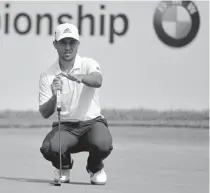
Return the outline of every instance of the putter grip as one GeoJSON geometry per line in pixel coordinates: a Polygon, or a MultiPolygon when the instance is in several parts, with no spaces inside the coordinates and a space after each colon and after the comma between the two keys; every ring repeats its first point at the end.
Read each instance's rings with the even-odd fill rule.
{"type": "Polygon", "coordinates": [[[57,110],[60,111],[61,109],[61,94],[60,90],[57,90],[57,110]]]}

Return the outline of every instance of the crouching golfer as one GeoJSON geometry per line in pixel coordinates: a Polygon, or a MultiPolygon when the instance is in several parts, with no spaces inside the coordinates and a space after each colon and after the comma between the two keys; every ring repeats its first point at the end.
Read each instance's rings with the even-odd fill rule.
{"type": "MultiPolygon", "coordinates": [[[[71,158],[71,154],[85,151],[89,152],[86,168],[87,171],[90,175],[90,182],[93,184],[105,184],[108,179],[104,170],[104,165],[103,160],[109,156],[113,148],[112,143],[112,138],[105,117],[100,112],[101,110],[99,100],[99,95],[98,91],[102,84],[102,77],[99,64],[94,59],[81,57],[77,53],[78,48],[80,43],[78,29],[72,24],[64,23],[59,25],[55,30],[55,39],[53,43],[58,55],[58,60],[44,72],[40,75],[39,96],[39,110],[42,116],[47,119],[56,112],[56,100],[57,90],[61,90],[61,123],[60,127],[62,163],[62,175],[61,182],[66,183],[70,182],[70,171],[73,166],[73,159],[71,158]]],[[[52,122],[52,129],[46,136],[41,146],[40,150],[44,158],[52,163],[55,168],[54,176],[54,180],[58,182],[59,176],[59,142],[58,122],[52,122]]]]}

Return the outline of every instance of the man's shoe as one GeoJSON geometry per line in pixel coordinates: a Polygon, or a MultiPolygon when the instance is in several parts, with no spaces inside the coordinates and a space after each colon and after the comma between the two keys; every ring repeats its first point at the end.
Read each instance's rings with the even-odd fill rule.
{"type": "Polygon", "coordinates": [[[69,183],[70,181],[70,169],[62,169],[61,175],[61,179],[60,176],[60,170],[58,169],[57,168],[54,172],[54,182],[58,182],[60,177],[61,183],[69,183]]]}
{"type": "MultiPolygon", "coordinates": [[[[61,172],[61,179],[60,176],[60,170],[58,169],[57,168],[54,172],[54,182],[58,182],[60,177],[61,184],[62,183],[69,183],[70,181],[70,169],[65,169],[63,168],[61,172]]],[[[73,158],[71,161],[71,169],[72,169],[74,162],[73,158]]]]}
{"type": "Polygon", "coordinates": [[[96,185],[105,185],[107,180],[107,176],[104,170],[105,169],[102,169],[99,171],[95,173],[93,173],[87,169],[87,170],[90,175],[90,180],[91,184],[96,185]]]}

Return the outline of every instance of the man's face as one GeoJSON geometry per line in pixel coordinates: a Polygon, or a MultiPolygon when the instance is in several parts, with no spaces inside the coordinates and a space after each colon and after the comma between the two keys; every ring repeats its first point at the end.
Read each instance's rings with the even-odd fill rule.
{"type": "Polygon", "coordinates": [[[79,45],[79,41],[76,40],[72,38],[65,38],[58,41],[54,41],[54,46],[57,50],[58,54],[60,58],[66,61],[70,61],[71,60],[76,56],[79,45]]]}

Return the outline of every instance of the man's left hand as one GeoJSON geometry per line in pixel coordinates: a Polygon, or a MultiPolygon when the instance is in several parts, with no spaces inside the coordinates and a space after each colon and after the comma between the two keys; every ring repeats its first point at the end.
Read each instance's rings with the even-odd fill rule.
{"type": "Polygon", "coordinates": [[[72,81],[76,81],[77,83],[81,83],[84,77],[84,75],[80,74],[69,74],[64,72],[60,73],[67,78],[72,81]]]}

